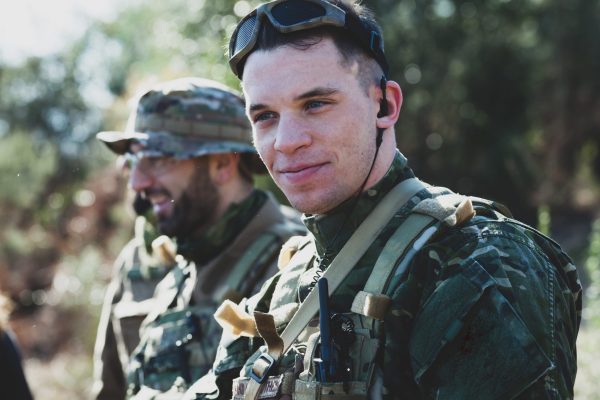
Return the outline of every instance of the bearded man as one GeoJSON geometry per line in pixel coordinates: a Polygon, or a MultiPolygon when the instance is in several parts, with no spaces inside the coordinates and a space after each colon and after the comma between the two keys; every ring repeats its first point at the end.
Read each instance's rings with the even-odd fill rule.
{"type": "MultiPolygon", "coordinates": [[[[120,316],[131,314],[148,314],[140,330],[140,342],[131,355],[126,379],[121,368],[118,395],[122,399],[126,393],[137,398],[159,398],[163,392],[185,390],[186,386],[209,370],[215,355],[221,331],[211,316],[224,299],[239,301],[251,295],[276,269],[276,260],[282,243],[301,229],[291,209],[279,206],[269,194],[254,187],[252,174],[264,171],[251,143],[250,129],[244,113],[244,102],[234,91],[216,82],[198,78],[184,78],[158,85],[142,95],[125,132],[102,132],[97,137],[116,153],[124,155],[128,161],[130,186],[140,198],[148,202],[159,233],[163,235],[149,247],[162,262],[177,264],[157,286],[154,296],[146,302],[144,310],[128,313],[121,297],[114,297],[107,312],[114,327],[122,328],[120,316]]],[[[113,329],[112,336],[124,336],[122,330],[113,329]]]]}

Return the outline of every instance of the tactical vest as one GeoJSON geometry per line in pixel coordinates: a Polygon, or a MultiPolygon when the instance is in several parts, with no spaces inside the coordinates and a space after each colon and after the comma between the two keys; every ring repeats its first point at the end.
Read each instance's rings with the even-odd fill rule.
{"type": "Polygon", "coordinates": [[[206,373],[212,366],[221,334],[221,328],[212,317],[219,304],[228,299],[237,301],[252,294],[258,281],[276,260],[282,242],[298,231],[299,226],[287,221],[271,225],[259,234],[235,261],[228,274],[225,282],[213,296],[200,302],[191,300],[197,281],[198,270],[195,264],[178,257],[180,264],[163,281],[157,289],[156,308],[148,317],[141,330],[143,334],[140,344],[134,353],[128,369],[129,395],[135,394],[144,386],[163,392],[174,389],[183,391],[192,383],[206,373]]]}
{"type": "Polygon", "coordinates": [[[142,322],[152,310],[152,297],[156,286],[175,264],[174,255],[164,248],[168,245],[162,240],[156,240],[152,242],[152,254],[147,249],[146,227],[148,223],[144,217],[137,217],[135,224],[135,237],[124,250],[117,276],[114,280],[119,284],[118,293],[118,301],[112,305],[111,319],[121,358],[127,359],[139,342],[139,329],[142,322]]]}
{"type": "MultiPolygon", "coordinates": [[[[389,238],[378,258],[371,274],[363,289],[356,294],[350,312],[332,315],[331,334],[333,338],[333,355],[336,371],[325,383],[319,377],[319,366],[322,361],[321,342],[318,319],[312,319],[277,363],[270,355],[270,347],[281,346],[281,339],[298,309],[296,288],[303,273],[314,264],[315,243],[309,235],[300,242],[296,239],[296,251],[285,268],[285,273],[275,287],[269,310],[270,317],[265,320],[256,312],[254,316],[259,332],[267,344],[247,361],[245,368],[233,384],[233,400],[267,399],[290,395],[296,400],[331,399],[355,399],[382,398],[383,386],[382,372],[378,370],[377,363],[383,341],[383,319],[390,300],[390,293],[386,293],[390,280],[403,275],[414,256],[436,232],[466,222],[475,215],[475,211],[493,214],[495,218],[505,218],[503,213],[510,214],[503,206],[483,199],[468,197],[455,194],[444,188],[431,187],[423,185],[420,190],[427,190],[431,197],[423,200],[414,207],[406,219],[389,238]]],[[[306,313],[315,316],[315,310],[306,313]]]]}

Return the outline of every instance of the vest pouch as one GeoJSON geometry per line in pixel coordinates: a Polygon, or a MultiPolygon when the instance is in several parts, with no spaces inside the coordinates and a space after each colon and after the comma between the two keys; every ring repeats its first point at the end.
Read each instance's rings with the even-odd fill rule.
{"type": "Polygon", "coordinates": [[[368,390],[366,382],[351,381],[347,382],[323,383],[315,381],[304,381],[299,379],[295,381],[294,400],[317,400],[322,399],[359,400],[368,399],[368,390]]]}
{"type": "MultiPolygon", "coordinates": [[[[286,384],[286,381],[291,383],[291,374],[281,374],[279,375],[269,376],[262,385],[258,393],[258,399],[261,400],[279,399],[283,396],[289,394],[289,388],[286,384]]],[[[232,400],[244,400],[246,390],[251,378],[243,377],[233,379],[232,390],[232,400]]]]}
{"type": "Polygon", "coordinates": [[[127,351],[129,355],[135,350],[135,346],[139,340],[139,335],[138,333],[145,316],[130,316],[117,319],[113,319],[112,322],[115,330],[119,330],[124,343],[123,344],[127,351]]]}
{"type": "MultiPolygon", "coordinates": [[[[309,370],[305,370],[295,382],[293,400],[336,399],[367,399],[369,387],[375,364],[375,359],[381,342],[375,337],[371,325],[366,317],[353,313],[340,313],[333,316],[331,322],[331,331],[338,365],[335,367],[340,371],[347,371],[347,380],[340,382],[320,382],[315,380],[314,361],[319,352],[306,350],[304,364],[309,370]]],[[[311,336],[311,340],[316,340],[318,334],[311,336]]],[[[311,346],[309,341],[309,349],[315,345],[311,346]]]]}
{"type": "Polygon", "coordinates": [[[335,347],[338,365],[335,367],[339,371],[348,371],[345,381],[360,381],[369,383],[375,366],[375,361],[380,345],[380,341],[375,335],[373,328],[373,324],[371,319],[355,313],[340,313],[333,316],[331,324],[331,332],[335,347]]]}
{"type": "Polygon", "coordinates": [[[122,300],[112,306],[112,321],[113,327],[117,341],[122,343],[118,343],[119,346],[124,346],[128,354],[132,354],[139,342],[139,334],[140,328],[144,320],[154,307],[154,303],[152,299],[148,299],[141,301],[134,301],[122,300]]]}
{"type": "Polygon", "coordinates": [[[143,385],[163,391],[168,390],[177,378],[181,376],[189,385],[210,370],[218,345],[219,336],[216,330],[216,323],[212,319],[213,307],[195,307],[166,313],[146,328],[144,333],[146,345],[143,350],[142,364],[143,374],[143,385]]]}

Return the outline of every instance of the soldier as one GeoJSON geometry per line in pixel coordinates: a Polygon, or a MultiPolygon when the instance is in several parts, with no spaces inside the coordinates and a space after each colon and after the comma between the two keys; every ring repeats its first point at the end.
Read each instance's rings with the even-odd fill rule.
{"type": "Polygon", "coordinates": [[[576,367],[575,343],[580,321],[581,288],[574,265],[557,244],[531,228],[511,218],[507,210],[494,202],[455,194],[449,190],[425,184],[414,177],[405,157],[396,149],[394,126],[403,100],[399,85],[389,78],[381,31],[370,14],[356,4],[335,0],[278,0],[261,5],[241,20],[231,38],[229,52],[231,69],[242,81],[248,115],[253,128],[254,143],[269,172],[294,207],[304,213],[304,222],[311,234],[287,247],[284,254],[293,254],[287,265],[246,305],[222,314],[231,332],[265,340],[265,346],[248,358],[233,386],[233,398],[354,399],[358,398],[451,399],[572,398],[576,367]],[[256,326],[244,322],[251,315],[256,326]]]}
{"type": "MultiPolygon", "coordinates": [[[[251,295],[276,269],[276,260],[282,243],[292,235],[301,231],[301,225],[294,221],[296,214],[289,208],[279,206],[269,194],[254,187],[252,173],[264,170],[251,143],[250,132],[242,99],[230,89],[213,81],[197,78],[185,78],[160,84],[143,94],[138,101],[137,108],[126,132],[103,132],[98,137],[117,153],[125,155],[130,162],[130,187],[150,203],[159,233],[175,239],[176,246],[161,237],[160,243],[152,248],[162,264],[177,263],[157,286],[140,331],[140,342],[130,357],[127,376],[127,395],[140,399],[160,398],[164,392],[175,393],[205,373],[212,363],[220,335],[220,328],[212,318],[215,308],[225,299],[240,300],[251,295]]],[[[129,314],[119,302],[112,307],[112,320],[129,314]]],[[[139,239],[138,248],[148,251],[139,239]]],[[[118,392],[122,399],[123,388],[118,392]]]]}
{"type": "Polygon", "coordinates": [[[160,236],[156,228],[154,218],[150,210],[151,204],[137,193],[132,205],[137,215],[134,227],[134,237],[123,249],[115,261],[113,276],[107,289],[99,323],[94,352],[94,380],[93,395],[97,400],[124,399],[126,394],[125,370],[130,356],[139,342],[139,330],[141,323],[151,310],[152,304],[151,299],[157,284],[175,264],[173,251],[168,248],[169,243],[165,237],[155,240],[160,236]]]}

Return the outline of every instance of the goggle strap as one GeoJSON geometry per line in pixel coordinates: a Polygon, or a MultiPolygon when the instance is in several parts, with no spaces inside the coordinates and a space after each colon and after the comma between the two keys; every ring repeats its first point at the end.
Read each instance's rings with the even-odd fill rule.
{"type": "Polygon", "coordinates": [[[373,30],[368,30],[357,18],[350,14],[346,14],[346,29],[355,35],[355,38],[362,43],[364,47],[370,50],[375,59],[381,67],[385,76],[387,76],[389,71],[389,66],[387,62],[383,48],[383,41],[381,35],[373,30]]]}

